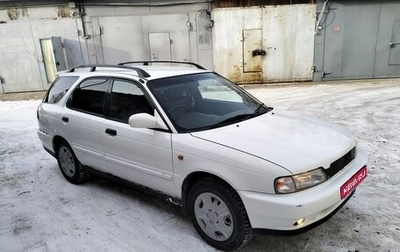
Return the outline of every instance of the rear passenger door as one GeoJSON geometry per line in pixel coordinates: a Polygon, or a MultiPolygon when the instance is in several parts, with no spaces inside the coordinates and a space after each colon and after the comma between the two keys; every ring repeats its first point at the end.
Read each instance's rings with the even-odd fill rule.
{"type": "Polygon", "coordinates": [[[131,115],[138,113],[146,113],[154,115],[154,107],[149,101],[140,84],[133,81],[121,79],[114,79],[111,86],[111,90],[108,102],[108,117],[104,124],[104,139],[105,157],[108,167],[110,173],[121,178],[143,185],[170,195],[174,195],[173,188],[173,174],[171,144],[171,133],[154,129],[138,128],[129,127],[128,120],[131,115]]]}
{"type": "Polygon", "coordinates": [[[63,134],[73,149],[77,157],[82,164],[95,168],[106,172],[107,168],[104,158],[104,145],[103,141],[104,131],[103,129],[105,108],[104,106],[105,102],[106,94],[109,88],[110,82],[108,78],[100,77],[94,77],[82,81],[73,92],[67,101],[67,105],[63,112],[62,120],[64,125],[63,130],[63,134]]]}

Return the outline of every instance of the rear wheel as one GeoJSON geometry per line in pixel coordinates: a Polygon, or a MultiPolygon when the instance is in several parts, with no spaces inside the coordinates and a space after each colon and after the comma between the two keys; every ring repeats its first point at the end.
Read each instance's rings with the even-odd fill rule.
{"type": "Polygon", "coordinates": [[[68,143],[67,143],[63,141],[58,145],[57,152],[57,158],[59,167],[61,172],[66,179],[70,182],[74,184],[78,184],[83,182],[87,177],[87,173],[78,160],[75,155],[68,143]]]}
{"type": "Polygon", "coordinates": [[[252,230],[243,204],[236,191],[223,183],[212,179],[203,179],[194,185],[190,190],[188,197],[188,206],[191,219],[197,231],[205,241],[217,249],[226,251],[235,250],[244,245],[250,239],[252,230]]]}

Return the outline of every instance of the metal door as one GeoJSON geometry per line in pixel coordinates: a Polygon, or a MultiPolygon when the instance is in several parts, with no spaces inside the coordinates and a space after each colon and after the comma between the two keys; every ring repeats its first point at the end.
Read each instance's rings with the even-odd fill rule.
{"type": "Polygon", "coordinates": [[[65,70],[67,69],[66,60],[64,52],[63,45],[61,37],[51,37],[51,42],[54,55],[56,69],[59,71],[65,70]]]}
{"type": "Polygon", "coordinates": [[[66,61],[64,51],[61,37],[52,37],[47,39],[40,39],[40,44],[42,53],[43,63],[44,63],[47,80],[48,84],[54,81],[56,77],[56,73],[63,70],[67,69],[66,61]]]}
{"type": "MultiPolygon", "coordinates": [[[[144,43],[146,50],[150,50],[149,55],[151,59],[164,60],[164,59],[169,60],[169,59],[176,60],[187,60],[185,61],[195,60],[191,54],[190,37],[189,33],[193,30],[193,25],[190,21],[189,14],[170,14],[168,15],[151,15],[142,17],[144,43]]],[[[195,30],[192,35],[196,35],[195,30]]]]}
{"type": "Polygon", "coordinates": [[[384,2],[381,5],[381,13],[379,23],[379,32],[377,36],[377,40],[375,60],[374,78],[400,77],[400,8],[400,1],[384,2]]]}
{"type": "Polygon", "coordinates": [[[242,31],[242,35],[243,39],[242,38],[243,60],[243,73],[258,72],[262,72],[262,60],[264,55],[265,57],[265,52],[262,48],[262,34],[261,29],[246,29],[242,31]]]}
{"type": "Polygon", "coordinates": [[[47,38],[45,39],[40,39],[40,43],[43,61],[45,69],[48,84],[54,81],[56,77],[57,71],[54,55],[53,48],[51,41],[51,39],[47,38]]]}
{"type": "Polygon", "coordinates": [[[343,4],[339,3],[330,3],[326,10],[326,23],[321,24],[322,32],[316,36],[324,36],[324,52],[316,52],[316,54],[321,53],[324,57],[321,72],[321,76],[324,80],[343,79],[372,78],[374,71],[374,63],[376,40],[378,29],[380,12],[379,3],[370,3],[366,4],[356,3],[343,4]]]}
{"type": "Polygon", "coordinates": [[[396,65],[400,64],[400,20],[396,20],[393,25],[392,38],[390,42],[388,44],[390,49],[389,60],[389,65],[396,65]]]}
{"type": "Polygon", "coordinates": [[[166,33],[149,33],[149,44],[150,48],[151,60],[171,60],[171,43],[170,34],[165,32],[166,33]]]}

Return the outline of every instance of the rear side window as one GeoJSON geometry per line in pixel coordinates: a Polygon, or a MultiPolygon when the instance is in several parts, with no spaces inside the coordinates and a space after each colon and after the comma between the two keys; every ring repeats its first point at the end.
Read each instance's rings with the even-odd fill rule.
{"type": "Polygon", "coordinates": [[[106,93],[109,83],[107,78],[92,78],[83,81],[74,91],[72,95],[67,104],[67,107],[73,109],[82,111],[97,115],[103,115],[104,111],[104,106],[106,93]]]}
{"type": "Polygon", "coordinates": [[[51,86],[44,100],[45,103],[49,103],[53,104],[58,103],[73,84],[77,81],[79,77],[77,76],[61,76],[56,79],[51,86]]]}

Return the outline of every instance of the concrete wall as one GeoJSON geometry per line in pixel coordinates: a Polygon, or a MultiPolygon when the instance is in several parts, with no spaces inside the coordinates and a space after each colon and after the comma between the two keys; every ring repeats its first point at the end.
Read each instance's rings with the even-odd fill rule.
{"type": "Polygon", "coordinates": [[[315,14],[315,5],[305,4],[301,5],[266,6],[264,7],[213,9],[214,28],[213,32],[214,50],[214,70],[237,83],[296,81],[312,80],[315,14]],[[259,41],[251,42],[256,46],[252,47],[245,41],[250,39],[247,34],[252,31],[256,32],[260,30],[259,41]],[[259,49],[265,51],[265,55],[257,55],[252,58],[248,56],[249,50],[259,49]],[[249,64],[260,64],[260,68],[254,68],[250,71],[245,71],[249,64]]]}

